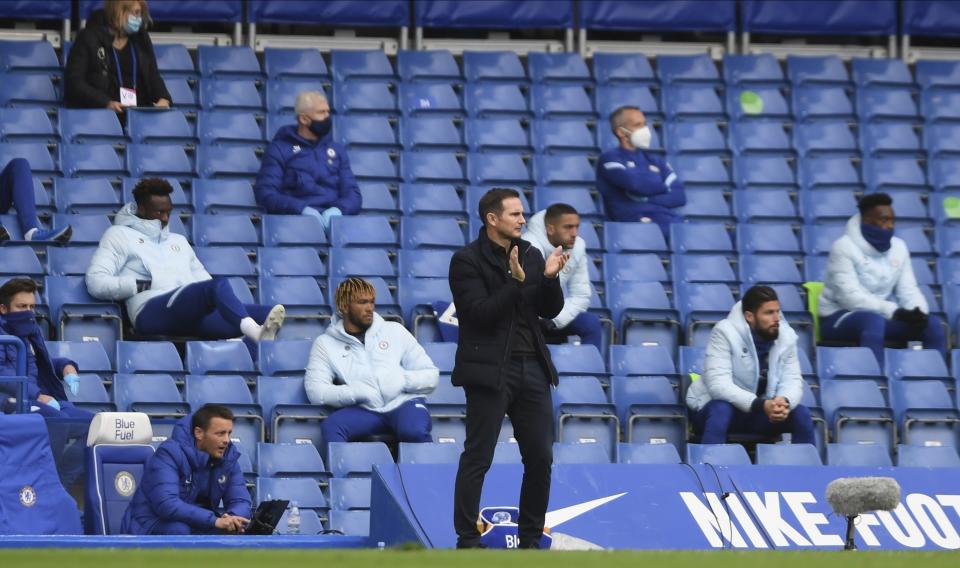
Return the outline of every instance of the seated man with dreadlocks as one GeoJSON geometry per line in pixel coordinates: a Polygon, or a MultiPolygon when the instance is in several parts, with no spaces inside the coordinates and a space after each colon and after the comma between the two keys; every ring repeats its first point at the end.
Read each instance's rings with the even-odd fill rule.
{"type": "Polygon", "coordinates": [[[324,443],[360,441],[372,435],[393,434],[402,442],[431,442],[431,418],[425,404],[425,396],[433,391],[438,383],[439,371],[425,351],[410,332],[399,323],[385,321],[375,310],[375,288],[368,282],[359,278],[349,278],[336,287],[336,313],[330,326],[313,344],[305,376],[306,393],[311,403],[339,408],[321,423],[324,443]]]}

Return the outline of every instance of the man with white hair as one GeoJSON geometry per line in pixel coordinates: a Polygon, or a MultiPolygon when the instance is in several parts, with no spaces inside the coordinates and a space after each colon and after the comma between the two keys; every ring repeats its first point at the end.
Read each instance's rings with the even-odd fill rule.
{"type": "Polygon", "coordinates": [[[324,230],[328,232],[332,217],[340,215],[353,215],[359,212],[361,205],[361,196],[344,147],[334,142],[331,133],[332,123],[329,104],[324,94],[317,91],[305,91],[298,94],[295,104],[297,123],[280,128],[267,148],[254,187],[257,202],[271,214],[309,215],[317,218],[324,230]]]}

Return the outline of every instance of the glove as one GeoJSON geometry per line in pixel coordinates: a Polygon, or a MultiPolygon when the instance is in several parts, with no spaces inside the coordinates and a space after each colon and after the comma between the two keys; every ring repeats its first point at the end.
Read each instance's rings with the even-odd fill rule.
{"type": "Polygon", "coordinates": [[[68,387],[72,395],[76,396],[79,394],[80,386],[80,380],[77,374],[72,373],[67,375],[63,378],[64,382],[68,387]]]}
{"type": "Polygon", "coordinates": [[[46,403],[48,406],[53,408],[59,411],[61,410],[61,406],[57,400],[51,398],[51,400],[46,403]]]}
{"type": "Polygon", "coordinates": [[[927,314],[924,313],[917,307],[911,310],[907,310],[903,308],[899,308],[894,312],[893,317],[894,320],[901,321],[915,328],[922,328],[926,327],[928,318],[927,314]]]}

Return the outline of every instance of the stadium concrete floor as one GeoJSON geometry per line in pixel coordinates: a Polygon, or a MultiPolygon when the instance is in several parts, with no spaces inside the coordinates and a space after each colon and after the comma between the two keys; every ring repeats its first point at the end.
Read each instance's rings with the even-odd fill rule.
{"type": "Polygon", "coordinates": [[[937,568],[957,565],[958,557],[956,552],[881,552],[877,551],[845,552],[708,551],[704,552],[642,551],[610,551],[588,552],[493,551],[359,550],[317,551],[291,550],[153,550],[131,549],[82,550],[74,549],[0,549],[3,567],[58,568],[105,568],[111,566],[130,568],[185,568],[189,567],[260,568],[267,566],[279,568],[334,566],[338,568],[490,568],[492,560],[497,568],[581,568],[600,561],[604,568],[740,568],[752,566],[774,568],[845,568],[910,567],[937,568]]]}

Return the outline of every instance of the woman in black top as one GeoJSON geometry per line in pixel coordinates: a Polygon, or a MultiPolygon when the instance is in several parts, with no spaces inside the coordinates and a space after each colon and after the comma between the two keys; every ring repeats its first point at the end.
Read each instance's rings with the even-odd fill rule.
{"type": "Polygon", "coordinates": [[[169,108],[172,99],[158,70],[152,43],[145,29],[149,20],[146,0],[105,0],[104,9],[93,12],[84,29],[80,31],[68,58],[65,75],[65,105],[74,108],[108,108],[122,114],[126,106],[169,108]]]}

